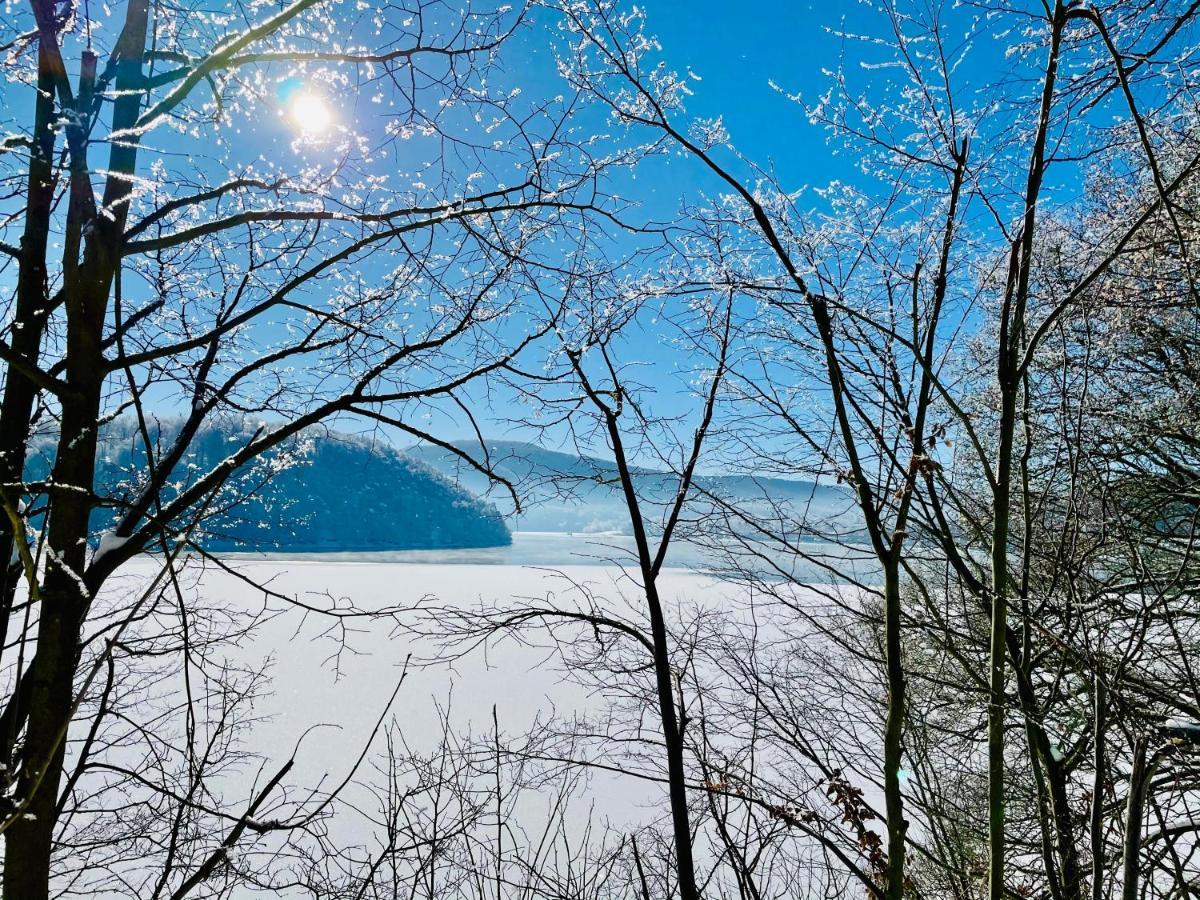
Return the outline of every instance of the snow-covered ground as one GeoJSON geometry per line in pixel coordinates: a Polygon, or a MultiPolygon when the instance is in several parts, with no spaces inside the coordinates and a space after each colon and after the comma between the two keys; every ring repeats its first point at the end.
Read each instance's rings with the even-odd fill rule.
{"type": "MultiPolygon", "coordinates": [[[[635,732],[649,759],[633,764],[657,776],[655,713],[626,691],[638,675],[572,679],[544,639],[530,644],[508,641],[451,649],[430,635],[465,610],[535,604],[571,609],[586,603],[604,615],[641,623],[645,606],[636,572],[612,561],[629,559],[623,538],[590,536],[519,534],[513,546],[502,550],[227,557],[223,568],[193,558],[184,562],[178,583],[193,633],[234,637],[191,651],[206,662],[191,675],[193,688],[201,684],[200,668],[215,670],[224,664],[267,672],[262,695],[237,713],[239,744],[255,756],[212,783],[227,810],[240,811],[276,770],[294,757],[286,782],[291,802],[328,791],[358,770],[327,826],[329,843],[339,848],[378,848],[378,787],[389,738],[416,755],[440,750],[446,730],[489,742],[497,725],[506,747],[516,747],[534,723],[600,715],[612,701],[627,703],[621,727],[635,732]]],[[[572,829],[589,823],[627,833],[630,826],[666,815],[663,785],[625,770],[593,770],[579,800],[564,817],[572,829]]],[[[741,615],[750,588],[691,568],[664,568],[658,587],[670,621],[697,621],[711,611],[741,615]]],[[[142,766],[155,739],[177,743],[187,725],[181,703],[186,682],[169,661],[159,684],[144,678],[126,699],[132,709],[174,710],[151,727],[154,740],[134,733],[123,749],[110,749],[124,765],[142,766]]],[[[107,585],[96,608],[128,608],[162,570],[162,559],[146,556],[129,563],[107,585]]],[[[549,779],[544,790],[521,793],[519,818],[536,832],[544,823],[558,779],[549,779]]],[[[134,630],[164,628],[164,643],[178,647],[174,588],[163,581],[162,619],[139,624],[134,630]]],[[[644,663],[642,648],[629,641],[626,662],[637,672],[644,663]]],[[[585,653],[599,641],[586,626],[577,628],[585,653]]],[[[681,556],[689,564],[703,566],[702,558],[681,556]]],[[[200,717],[220,715],[210,706],[200,717]]],[[[812,568],[814,585],[823,570],[812,568]]]]}
{"type": "MultiPolygon", "coordinates": [[[[338,784],[371,743],[368,760],[385,750],[383,736],[370,737],[380,718],[397,723],[411,750],[428,752],[441,744],[444,716],[456,733],[487,737],[493,733],[493,711],[502,735],[519,736],[537,720],[593,714],[602,702],[589,690],[564,678],[560,662],[544,650],[508,643],[474,649],[454,659],[423,631],[434,625],[407,612],[415,608],[465,609],[550,599],[569,607],[586,594],[604,610],[634,618],[643,606],[633,574],[616,565],[595,563],[548,566],[469,563],[452,550],[442,562],[399,562],[389,554],[384,562],[347,554],[278,558],[235,558],[227,562],[234,572],[192,562],[185,565],[182,588],[196,609],[266,611],[249,637],[227,652],[234,662],[250,665],[269,663],[270,691],[253,708],[257,720],[243,739],[244,745],[266,758],[261,771],[269,774],[289,759],[298,744],[290,782],[307,786],[338,784]],[[317,609],[398,610],[397,616],[334,619],[302,607],[317,609]]],[[[641,779],[595,773],[589,786],[587,815],[617,826],[664,813],[665,793],[641,779]]],[[[746,588],[686,569],[664,569],[659,588],[665,604],[732,606],[746,588]]],[[[124,568],[109,588],[128,596],[160,571],[161,560],[144,556],[124,568]]],[[[245,786],[230,785],[227,797],[250,793],[265,779],[256,766],[245,772],[245,786]]],[[[351,823],[345,841],[366,840],[351,823]]]]}
{"type": "MultiPolygon", "coordinates": [[[[403,674],[405,679],[391,708],[414,748],[427,749],[440,741],[440,709],[447,709],[454,729],[487,735],[493,728],[493,707],[502,732],[519,735],[538,718],[594,711],[596,703],[582,687],[568,683],[546,651],[503,644],[476,649],[452,660],[438,661],[443,648],[405,626],[411,617],[401,613],[395,621],[347,620],[345,632],[325,617],[291,612],[264,625],[247,652],[271,656],[274,694],[267,706],[272,720],[259,726],[264,745],[288,750],[315,724],[322,725],[303,740],[296,770],[338,774],[339,766],[355,760],[403,674]]],[[[565,606],[577,602],[580,586],[613,611],[637,602],[637,586],[619,567],[572,565],[553,569],[504,565],[462,565],[268,560],[236,563],[241,574],[314,606],[353,604],[362,609],[426,606],[471,608],[481,603],[500,605],[552,596],[565,606]]],[[[740,588],[692,571],[666,570],[659,585],[666,602],[732,602],[740,588]]],[[[247,604],[257,601],[253,588],[224,573],[209,571],[202,577],[204,593],[247,604]]]]}

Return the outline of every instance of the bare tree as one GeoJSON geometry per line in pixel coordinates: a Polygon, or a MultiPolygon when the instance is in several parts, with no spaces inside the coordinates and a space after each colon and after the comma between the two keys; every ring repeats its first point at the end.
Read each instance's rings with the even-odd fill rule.
{"type": "Polygon", "coordinates": [[[267,821],[262,806],[286,788],[287,764],[266,780],[244,811],[230,811],[205,785],[238,754],[230,736],[259,675],[225,670],[202,648],[239,630],[208,625],[225,614],[183,599],[174,562],[184,547],[199,540],[214,509],[230,508],[250,487],[242,475],[261,460],[263,477],[293,454],[316,425],[357,417],[426,437],[419,410],[454,408],[468,385],[503,371],[556,320],[558,260],[589,241],[588,221],[613,216],[600,184],[605,166],[570,128],[571,101],[521,100],[499,66],[505,41],[526,22],[526,10],[401,3],[378,8],[303,0],[269,11],[236,3],[214,16],[141,0],[100,8],[38,1],[6,21],[4,181],[3,266],[12,276],[0,356],[7,365],[0,423],[4,519],[0,526],[0,555],[9,560],[0,594],[0,628],[7,698],[3,713],[5,897],[47,898],[62,878],[77,885],[123,884],[121,853],[92,852],[93,865],[74,872],[63,830],[82,821],[112,849],[131,827],[167,847],[152,896],[185,897],[225,869],[230,849],[254,834],[315,828],[324,812],[267,821]],[[106,423],[122,415],[133,421],[146,465],[133,490],[111,491],[93,477],[106,423]],[[149,693],[136,711],[124,703],[163,658],[159,671],[183,682],[183,693],[158,696],[185,725],[179,743],[164,741],[149,693]],[[101,590],[128,560],[148,549],[162,552],[163,572],[144,593],[109,604],[101,590]],[[214,420],[229,417],[256,422],[214,467],[195,471],[190,449],[214,420]],[[147,790],[143,817],[124,822],[112,791],[85,787],[107,770],[111,789],[147,790]],[[30,452],[50,444],[53,469],[43,482],[25,480],[30,452]],[[153,764],[138,775],[104,758],[130,753],[138,741],[153,764]],[[187,412],[169,427],[157,420],[163,404],[187,412]],[[114,738],[131,716],[138,723],[133,736],[114,738]],[[229,826],[204,833],[197,817],[229,826]]]}
{"type": "MultiPolygon", "coordinates": [[[[1085,885],[1068,772],[1043,695],[1047,609],[1034,607],[1034,594],[1061,581],[1034,582],[1039,549],[1033,521],[1040,501],[1035,470],[1058,456],[1035,422],[1040,401],[1032,362],[1090,289],[1122,263],[1147,221],[1163,214],[1172,225],[1165,240],[1182,244],[1176,194],[1195,172],[1195,159],[1161,152],[1178,141],[1176,124],[1194,113],[1186,94],[1155,75],[1156,61],[1177,61],[1190,81],[1192,11],[1149,3],[1109,8],[1060,3],[1029,13],[999,8],[953,14],[939,8],[887,3],[878,10],[879,33],[864,37],[866,62],[898,71],[909,86],[897,99],[840,71],[827,94],[805,110],[861,159],[872,177],[885,173],[881,190],[840,186],[830,213],[806,213],[774,174],[737,156],[719,122],[689,122],[682,109],[686,80],[656,65],[642,20],[604,4],[567,4],[563,11],[576,38],[566,53],[573,80],[634,133],[649,132],[688,155],[723,195],[708,215],[741,230],[750,252],[737,280],[771,311],[762,362],[738,379],[775,422],[747,437],[746,446],[767,447],[764,463],[846,481],[855,491],[867,544],[882,569],[878,611],[868,605],[859,615],[878,630],[888,698],[881,751],[887,842],[884,890],[893,898],[906,891],[906,851],[928,855],[927,834],[910,835],[907,808],[919,798],[902,784],[914,771],[904,760],[905,680],[903,634],[949,641],[964,670],[956,677],[986,697],[988,881],[992,898],[1029,886],[1010,883],[1033,853],[1052,897],[1082,897],[1085,885]],[[1042,280],[1049,247],[1042,238],[1050,183],[1088,183],[1076,160],[1130,158],[1153,186],[1143,201],[1105,224],[1067,277],[1042,280]],[[965,74],[967,58],[987,57],[972,38],[1008,16],[1022,43],[1010,47],[1009,75],[983,82],[965,74]],[[1006,815],[1017,782],[1031,786],[1033,836],[1006,815]],[[1009,749],[1007,708],[1018,709],[1026,746],[1020,760],[1009,749]],[[962,624],[946,619],[946,603],[970,604],[962,624]],[[980,614],[988,621],[986,647],[977,643],[980,614]],[[904,609],[906,592],[922,607],[904,609]],[[965,100],[965,86],[985,101],[965,100]]],[[[804,528],[760,525],[760,535],[781,549],[804,554],[794,538],[804,528]]]]}
{"type": "MultiPolygon", "coordinates": [[[[548,433],[567,433],[581,450],[596,447],[613,458],[611,480],[623,503],[633,541],[632,559],[626,561],[645,607],[633,620],[590,602],[578,607],[552,603],[490,609],[465,616],[441,611],[434,620],[455,623],[446,637],[475,640],[492,632],[507,634],[553,623],[555,639],[568,646],[587,631],[612,632],[619,642],[630,641],[635,656],[644,655],[646,662],[627,664],[652,676],[652,685],[643,701],[652,707],[659,723],[669,807],[674,887],[682,898],[699,898],[700,886],[693,849],[697,830],[690,807],[688,751],[691,727],[686,656],[681,660],[669,605],[658,587],[673,544],[693,523],[696,479],[714,422],[718,401],[735,348],[736,322],[732,292],[715,288],[712,294],[677,293],[659,286],[657,280],[614,280],[602,271],[576,275],[558,331],[561,342],[541,374],[515,385],[546,411],[539,419],[548,433]],[[642,380],[627,349],[631,334],[652,326],[661,343],[681,342],[688,373],[700,382],[695,409],[669,416],[653,412],[654,389],[642,380]],[[647,463],[667,468],[649,477],[657,489],[666,478],[671,490],[646,491],[647,463]],[[678,433],[690,426],[690,440],[678,433]]],[[[593,662],[607,672],[613,661],[602,657],[593,662]]],[[[570,491],[570,476],[563,475],[563,491],[570,491]]],[[[655,367],[666,378],[664,365],[655,367]]]]}
{"type": "Polygon", "coordinates": [[[1195,893],[1198,690],[1195,206],[1195,3],[879,4],[870,35],[837,34],[866,65],[836,72],[826,95],[796,107],[859,160],[865,176],[801,209],[795,184],[739,155],[722,123],[688,118],[689,79],[663,66],[641,11],[589,0],[515,9],[418,3],[372,8],[304,0],[272,10],[234,4],[218,16],[135,0],[105,10],[34,1],[3,40],[8,97],[29,97],[30,112],[5,102],[0,247],[10,292],[0,355],[7,368],[0,406],[0,665],[7,700],[0,714],[5,897],[104,892],[161,897],[297,890],[324,896],[702,897],[862,891],[873,897],[1176,897],[1195,893]],[[486,473],[496,460],[443,439],[425,417],[456,416],[472,427],[471,391],[503,390],[533,412],[522,427],[610,458],[590,479],[620,498],[632,537],[632,603],[603,597],[582,583],[535,601],[503,598],[473,610],[314,604],[258,584],[263,609],[216,605],[196,593],[188,566],[244,577],[206,549],[205,533],[297,457],[318,430],[356,420],[434,444],[486,473]],[[358,628],[420,625],[447,641],[439,664],[502,637],[553,649],[565,675],[598,691],[602,713],[541,723],[526,735],[457,736],[446,721],[434,752],[411,748],[386,707],[336,783],[302,787],[291,755],[274,760],[242,740],[270,672],[221,656],[284,608],[321,621],[341,654],[358,628]],[[666,794],[665,817],[615,837],[564,813],[587,788],[586,771],[632,778],[666,794]],[[742,592],[722,610],[670,598],[668,560],[684,540],[701,542],[742,592]],[[502,64],[515,33],[553,24],[564,98],[526,98],[502,64]],[[697,187],[668,226],[632,210],[637,183],[609,170],[651,171],[670,155],[690,161],[697,187]],[[803,478],[845,500],[832,517],[818,503],[722,494],[704,475],[712,467],[803,478]],[[135,442],[146,469],[115,490],[95,478],[106,435],[135,442]],[[216,465],[195,465],[197,446],[223,420],[238,438],[216,465]],[[334,835],[339,814],[370,822],[369,837],[349,847],[334,835]],[[123,581],[132,558],[150,551],[161,564],[149,576],[123,581]],[[528,830],[522,798],[546,796],[552,812],[528,830]],[[254,766],[260,775],[230,800],[227,778],[254,766]],[[684,402],[661,386],[682,373],[684,402]]]}

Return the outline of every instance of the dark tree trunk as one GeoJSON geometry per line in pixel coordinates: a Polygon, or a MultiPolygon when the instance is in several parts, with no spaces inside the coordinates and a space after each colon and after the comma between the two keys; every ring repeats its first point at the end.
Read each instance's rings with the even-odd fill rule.
{"type": "Polygon", "coordinates": [[[884,782],[888,838],[887,843],[887,871],[886,900],[898,900],[903,896],[905,879],[905,843],[907,828],[900,776],[902,765],[902,743],[905,712],[905,678],[901,653],[901,611],[900,576],[896,558],[889,558],[885,564],[884,583],[886,662],[888,689],[888,699],[884,738],[884,782]]]}
{"type": "MultiPolygon", "coordinates": [[[[121,244],[127,218],[137,154],[137,140],[127,136],[113,146],[103,201],[106,214],[95,218],[77,270],[72,260],[64,269],[63,295],[67,319],[66,391],[62,397],[62,417],[50,498],[47,566],[41,591],[36,650],[29,672],[29,705],[18,790],[23,807],[5,834],[4,896],[9,900],[49,900],[53,842],[66,741],[75,706],[74,690],[80,650],[80,631],[91,599],[82,581],[86,561],[100,411],[105,368],[101,346],[109,296],[120,262],[121,244]]],[[[115,51],[117,67],[113,130],[127,134],[136,125],[141,107],[142,65],[148,22],[148,0],[134,0],[128,5],[125,25],[115,51]]],[[[73,176],[87,178],[86,167],[73,160],[73,176]]]]}
{"type": "MultiPolygon", "coordinates": [[[[53,159],[55,150],[55,92],[59,78],[64,76],[55,57],[43,41],[39,41],[37,96],[27,187],[26,217],[21,243],[14,318],[11,330],[12,350],[33,365],[37,365],[49,309],[47,258],[54,191],[53,159]]],[[[25,463],[33,406],[38,390],[31,380],[9,365],[0,408],[0,483],[9,484],[21,481],[25,463]]],[[[0,573],[0,653],[4,645],[15,592],[21,571],[20,566],[6,564],[0,573]]],[[[14,534],[7,516],[0,516],[0,561],[12,559],[14,534]]],[[[5,735],[4,747],[12,743],[5,735]]]]}

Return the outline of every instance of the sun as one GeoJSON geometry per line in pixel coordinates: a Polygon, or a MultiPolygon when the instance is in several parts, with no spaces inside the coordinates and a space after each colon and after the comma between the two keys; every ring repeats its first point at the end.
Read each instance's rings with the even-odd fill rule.
{"type": "Polygon", "coordinates": [[[287,102],[288,115],[293,125],[306,135],[318,135],[329,129],[334,123],[334,113],[323,96],[311,90],[305,89],[294,92],[287,102]]]}

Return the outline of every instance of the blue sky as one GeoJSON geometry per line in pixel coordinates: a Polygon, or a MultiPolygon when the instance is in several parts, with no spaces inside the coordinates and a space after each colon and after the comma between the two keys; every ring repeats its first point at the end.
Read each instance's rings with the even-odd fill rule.
{"type": "Polygon", "coordinates": [[[824,30],[845,25],[853,29],[869,26],[871,17],[858,0],[841,0],[820,4],[756,0],[741,3],[675,0],[650,0],[645,4],[651,29],[660,39],[666,59],[677,68],[689,68],[701,76],[688,109],[699,116],[722,115],[737,147],[761,163],[773,161],[785,175],[816,185],[851,174],[849,166],[829,153],[823,132],[805,119],[800,108],[771,85],[812,99],[828,85],[822,70],[837,67],[840,42],[824,30]]]}
{"type": "MultiPolygon", "coordinates": [[[[843,43],[828,31],[876,32],[881,24],[874,12],[857,0],[823,3],[789,3],[778,0],[740,4],[710,1],[647,0],[648,30],[659,38],[665,63],[676,70],[690,70],[698,76],[688,110],[691,116],[721,116],[737,149],[759,165],[773,167],[787,189],[824,185],[833,180],[853,181],[862,177],[849,155],[835,155],[822,129],[809,123],[802,108],[770,85],[812,100],[829,85],[827,71],[838,67],[843,43]]],[[[229,135],[228,159],[265,157],[293,169],[303,155],[319,160],[323,147],[293,144],[295,133],[268,109],[266,114],[238,123],[249,131],[229,135]]],[[[532,96],[551,96],[564,90],[554,73],[547,31],[530,27],[504,52],[505,78],[532,96]]],[[[669,165],[656,165],[651,175],[629,186],[631,198],[644,204],[648,214],[670,216],[682,198],[713,187],[694,160],[675,160],[669,165]]],[[[656,334],[631,341],[627,352],[660,363],[664,404],[672,410],[683,397],[681,382],[670,375],[677,362],[664,357],[656,334]]],[[[199,158],[210,149],[198,141],[181,142],[162,128],[151,135],[142,158],[142,175],[158,149],[172,153],[178,148],[199,158]]],[[[374,131],[382,111],[360,96],[338,108],[338,114],[356,117],[358,125],[374,131]]],[[[33,97],[28,87],[0,85],[0,99],[18,121],[28,121],[22,113],[33,97]]],[[[468,434],[463,423],[444,423],[450,437],[468,434]]],[[[888,73],[870,74],[877,90],[886,89],[888,73]]],[[[123,3],[105,10],[117,23],[123,14],[123,3]]],[[[498,420],[513,410],[493,395],[501,407],[493,411],[498,420]]],[[[78,48],[68,48],[69,68],[77,64],[78,48]]],[[[104,164],[98,149],[92,165],[104,164]]],[[[850,56],[862,53],[862,47],[854,47],[850,56]]]]}

